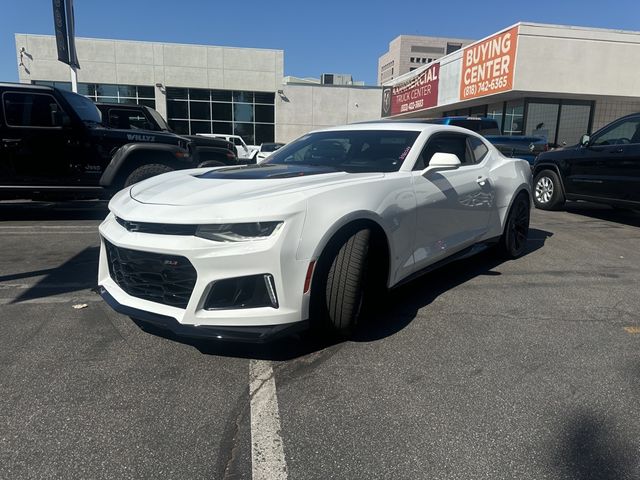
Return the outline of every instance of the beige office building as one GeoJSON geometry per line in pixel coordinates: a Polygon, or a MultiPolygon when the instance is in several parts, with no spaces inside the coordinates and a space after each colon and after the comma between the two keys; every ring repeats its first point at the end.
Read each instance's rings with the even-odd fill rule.
{"type": "Polygon", "coordinates": [[[378,85],[388,82],[425,64],[430,63],[473,42],[474,40],[423,36],[401,35],[389,42],[389,50],[378,59],[378,85]]]}

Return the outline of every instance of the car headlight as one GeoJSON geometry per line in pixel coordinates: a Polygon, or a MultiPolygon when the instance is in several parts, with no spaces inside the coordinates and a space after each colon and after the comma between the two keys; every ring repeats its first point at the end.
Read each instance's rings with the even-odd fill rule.
{"type": "Polygon", "coordinates": [[[269,237],[280,228],[283,222],[279,221],[273,221],[269,222],[258,222],[246,223],[198,225],[195,236],[215,241],[224,242],[235,242],[250,241],[262,239],[269,237]]]}

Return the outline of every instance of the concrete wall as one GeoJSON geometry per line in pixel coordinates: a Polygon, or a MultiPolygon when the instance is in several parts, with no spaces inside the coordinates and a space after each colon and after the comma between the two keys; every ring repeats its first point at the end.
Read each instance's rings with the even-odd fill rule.
{"type": "Polygon", "coordinates": [[[514,85],[514,90],[579,95],[640,97],[640,76],[637,69],[640,64],[640,33],[576,27],[530,24],[524,23],[520,25],[514,85]]]}
{"type": "Polygon", "coordinates": [[[288,142],[312,130],[355,122],[380,119],[381,109],[382,90],[378,88],[315,86],[301,85],[284,85],[282,89],[282,95],[276,94],[276,130],[275,139],[279,142],[288,142]]]}
{"type": "MultiPolygon", "coordinates": [[[[279,50],[174,44],[98,39],[77,38],[76,42],[80,68],[78,75],[78,82],[144,85],[150,86],[160,83],[166,86],[218,89],[266,91],[275,92],[281,85],[284,67],[284,52],[279,50]]],[[[28,83],[35,80],[70,81],[68,67],[57,60],[55,37],[46,35],[15,34],[17,53],[24,46],[26,53],[23,57],[24,67],[18,67],[20,81],[28,83]]],[[[166,103],[160,90],[156,87],[156,104],[160,113],[166,117],[166,103]]]]}

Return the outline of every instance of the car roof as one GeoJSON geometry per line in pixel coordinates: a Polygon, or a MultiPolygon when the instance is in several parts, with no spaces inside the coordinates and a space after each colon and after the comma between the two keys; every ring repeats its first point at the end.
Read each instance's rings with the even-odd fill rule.
{"type": "Polygon", "coordinates": [[[375,130],[398,131],[416,131],[420,132],[427,131],[442,131],[443,129],[466,134],[470,134],[483,138],[475,132],[464,128],[450,125],[436,124],[423,121],[416,121],[413,119],[407,119],[402,121],[388,121],[382,120],[349,124],[347,125],[331,127],[317,130],[314,132],[335,131],[375,130]]]}
{"type": "Polygon", "coordinates": [[[50,91],[54,90],[54,87],[47,85],[40,85],[20,83],[10,82],[0,82],[0,88],[3,87],[16,88],[33,89],[37,90],[50,91]]]}

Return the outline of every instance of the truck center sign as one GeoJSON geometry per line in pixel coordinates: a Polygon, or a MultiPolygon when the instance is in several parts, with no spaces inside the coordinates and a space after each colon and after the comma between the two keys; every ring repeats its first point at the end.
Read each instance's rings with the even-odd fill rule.
{"type": "Polygon", "coordinates": [[[439,69],[441,64],[434,63],[408,81],[384,88],[383,92],[382,117],[385,117],[433,107],[437,105],[438,97],[439,69]]]}
{"type": "Polygon", "coordinates": [[[518,26],[495,35],[483,41],[464,48],[462,59],[462,70],[460,82],[460,100],[466,100],[500,92],[511,90],[513,86],[514,71],[518,36],[518,26]]]}

